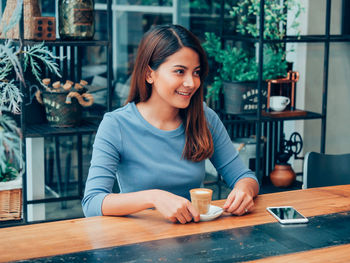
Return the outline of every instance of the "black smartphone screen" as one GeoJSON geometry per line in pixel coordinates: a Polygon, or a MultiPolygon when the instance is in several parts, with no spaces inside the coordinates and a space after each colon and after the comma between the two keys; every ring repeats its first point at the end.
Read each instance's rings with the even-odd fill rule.
{"type": "Polygon", "coordinates": [[[299,213],[292,207],[277,207],[275,208],[270,208],[271,212],[272,212],[278,217],[281,219],[301,219],[305,217],[303,216],[299,213]]]}

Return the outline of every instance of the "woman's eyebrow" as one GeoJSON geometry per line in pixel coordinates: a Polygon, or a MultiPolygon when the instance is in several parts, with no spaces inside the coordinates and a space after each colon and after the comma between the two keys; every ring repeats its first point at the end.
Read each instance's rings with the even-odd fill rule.
{"type": "MultiPolygon", "coordinates": [[[[172,67],[179,67],[184,69],[188,69],[189,68],[183,65],[175,65],[172,67]]],[[[200,64],[199,66],[195,67],[195,69],[199,69],[200,68],[200,64]]]]}

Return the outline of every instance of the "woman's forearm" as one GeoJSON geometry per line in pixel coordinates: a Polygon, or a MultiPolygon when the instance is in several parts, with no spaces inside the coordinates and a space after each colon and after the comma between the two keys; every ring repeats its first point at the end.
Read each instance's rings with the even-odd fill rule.
{"type": "Polygon", "coordinates": [[[105,197],[102,203],[102,215],[116,215],[118,216],[131,214],[145,209],[154,207],[167,219],[172,222],[179,222],[183,224],[192,221],[198,222],[200,218],[198,211],[193,207],[190,201],[185,198],[173,194],[169,192],[157,189],[152,190],[148,190],[137,192],[121,194],[110,194],[105,197]]]}
{"type": "Polygon", "coordinates": [[[146,190],[142,191],[129,193],[117,194],[110,194],[105,197],[102,203],[102,215],[126,215],[138,212],[142,210],[154,207],[153,197],[156,193],[157,190],[146,190]]]}

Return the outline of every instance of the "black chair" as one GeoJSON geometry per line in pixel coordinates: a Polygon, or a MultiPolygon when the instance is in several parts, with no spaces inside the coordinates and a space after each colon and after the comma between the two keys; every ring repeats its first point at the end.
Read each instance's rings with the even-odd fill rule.
{"type": "Polygon", "coordinates": [[[303,189],[316,187],[331,186],[337,185],[350,184],[350,153],[346,154],[339,154],[335,155],[318,153],[314,152],[308,152],[305,156],[304,162],[303,175],[303,189]]]}

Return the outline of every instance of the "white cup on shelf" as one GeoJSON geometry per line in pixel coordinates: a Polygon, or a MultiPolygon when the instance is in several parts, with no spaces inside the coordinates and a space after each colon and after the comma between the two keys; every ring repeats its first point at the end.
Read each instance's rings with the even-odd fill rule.
{"type": "Polygon", "coordinates": [[[290,102],[290,99],[288,97],[282,96],[271,96],[270,99],[270,109],[272,109],[274,111],[283,111],[290,102]]]}

